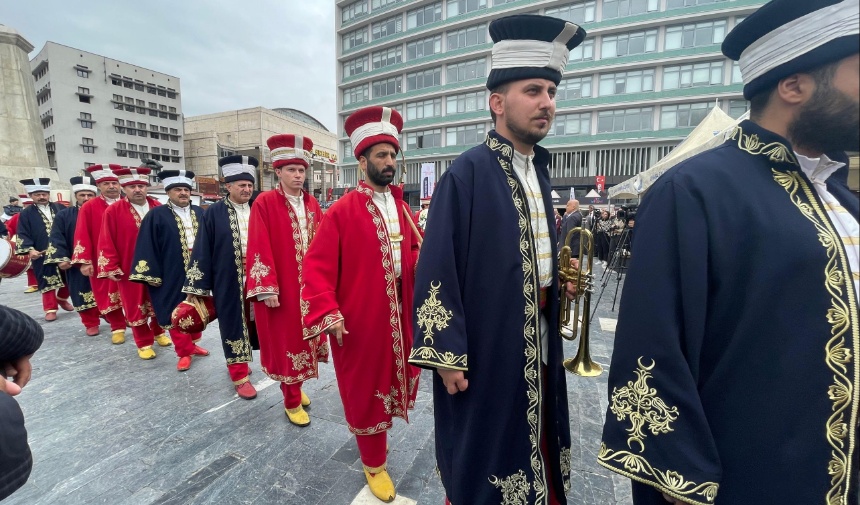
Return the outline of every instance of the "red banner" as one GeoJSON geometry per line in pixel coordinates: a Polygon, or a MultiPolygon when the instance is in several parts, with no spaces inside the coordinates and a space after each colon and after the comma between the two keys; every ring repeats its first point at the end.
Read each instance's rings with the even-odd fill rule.
{"type": "Polygon", "coordinates": [[[599,193],[600,193],[604,192],[605,186],[605,176],[603,175],[600,175],[596,176],[596,188],[598,192],[599,193]]]}

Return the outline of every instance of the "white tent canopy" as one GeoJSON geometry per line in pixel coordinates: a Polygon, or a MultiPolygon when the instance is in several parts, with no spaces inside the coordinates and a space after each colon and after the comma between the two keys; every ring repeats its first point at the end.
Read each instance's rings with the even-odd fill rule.
{"type": "Polygon", "coordinates": [[[737,120],[732,119],[716,105],[691,133],[674,149],[649,169],[638,174],[632,178],[612,187],[608,191],[609,198],[637,198],[643,193],[664,173],[677,164],[697,154],[722,144],[725,139],[726,134],[730,133],[739,122],[747,118],[746,114],[737,120]]]}

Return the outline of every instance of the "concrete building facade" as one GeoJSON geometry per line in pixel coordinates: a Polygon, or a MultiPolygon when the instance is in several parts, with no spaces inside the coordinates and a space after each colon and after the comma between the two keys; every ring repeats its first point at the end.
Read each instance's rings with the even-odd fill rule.
{"type": "Polygon", "coordinates": [[[138,166],[141,159],[150,158],[161,162],[166,170],[184,168],[183,130],[180,81],[177,77],[52,42],[48,42],[30,62],[30,69],[35,82],[36,99],[50,166],[57,170],[60,178],[67,180],[92,164],[113,163],[128,167],[138,166]]]}
{"type": "Polygon", "coordinates": [[[184,126],[185,138],[186,168],[195,172],[199,183],[210,184],[217,182],[221,176],[218,166],[218,159],[226,155],[237,154],[253,156],[259,160],[258,185],[260,190],[267,190],[276,186],[277,178],[271,167],[271,157],[265,141],[273,135],[286,133],[306,136],[314,141],[313,162],[309,168],[308,181],[310,189],[318,195],[325,195],[324,189],[333,188],[337,175],[337,137],[316,119],[301,111],[287,108],[269,109],[261,107],[256,107],[197,116],[186,117],[184,126]]]}
{"type": "Polygon", "coordinates": [[[438,177],[462,151],[482,141],[492,124],[487,106],[486,78],[490,69],[491,40],[487,28],[492,19],[511,14],[538,13],[566,19],[581,25],[589,33],[584,43],[572,52],[556,97],[557,113],[551,133],[540,143],[553,153],[550,168],[555,189],[576,187],[578,195],[594,187],[596,175],[605,175],[608,188],[650,167],[680,142],[716,104],[737,118],[749,107],[743,98],[740,71],[719,52],[722,39],[741,19],[764,4],[765,0],[336,0],[336,23],[339,149],[343,186],[355,186],[358,167],[342,122],[355,109],[370,105],[387,105],[400,111],[405,122],[402,140],[407,161],[407,190],[415,191],[421,163],[434,162],[438,177]]]}

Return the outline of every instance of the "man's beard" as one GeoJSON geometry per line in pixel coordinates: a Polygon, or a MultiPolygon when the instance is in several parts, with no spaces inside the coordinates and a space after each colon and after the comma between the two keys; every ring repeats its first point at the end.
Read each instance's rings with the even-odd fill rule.
{"type": "Polygon", "coordinates": [[[537,129],[529,130],[528,127],[522,128],[512,122],[508,115],[506,116],[505,121],[506,126],[510,132],[514,134],[521,142],[531,145],[534,145],[541,141],[547,134],[552,124],[552,117],[547,114],[547,127],[546,131],[541,131],[537,129]]]}
{"type": "Polygon", "coordinates": [[[367,172],[368,181],[371,181],[374,185],[382,187],[388,186],[394,180],[394,173],[388,174],[384,174],[383,171],[389,169],[389,167],[385,167],[382,169],[378,169],[368,161],[367,172]]]}
{"type": "Polygon", "coordinates": [[[795,147],[800,147],[823,153],[832,153],[842,151],[860,151],[860,136],[858,132],[860,128],[860,105],[839,91],[835,89],[828,83],[817,88],[809,102],[801,107],[795,119],[788,127],[788,135],[795,147]]]}

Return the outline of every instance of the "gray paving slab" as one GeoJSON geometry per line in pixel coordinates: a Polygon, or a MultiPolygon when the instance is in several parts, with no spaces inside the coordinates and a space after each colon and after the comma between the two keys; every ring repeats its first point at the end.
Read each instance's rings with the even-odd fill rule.
{"type": "MultiPolygon", "coordinates": [[[[176,358],[172,348],[156,348],[156,360],[139,361],[129,330],[126,344],[111,346],[106,326],[97,337],[87,337],[76,314],[61,312],[56,322],[43,322],[39,294],[23,294],[23,277],[0,282],[0,302],[23,311],[40,321],[46,332],[45,342],[33,360],[33,379],[18,399],[25,413],[31,448],[34,455],[34,470],[27,484],[2,503],[10,505],[86,504],[105,503],[124,505],[185,504],[292,504],[349,505],[365,484],[355,439],[348,433],[332,364],[321,365],[319,379],[306,382],[305,390],[314,402],[308,410],[312,424],[304,430],[291,425],[284,415],[280,390],[276,384],[261,389],[255,401],[238,400],[225,369],[215,323],[204,332],[202,344],[213,352],[209,357],[195,358],[191,370],[182,374],[175,370],[176,358]]],[[[579,505],[630,505],[630,483],[595,464],[607,401],[606,373],[594,380],[568,375],[568,392],[571,414],[573,484],[568,503],[579,505]]],[[[424,371],[415,408],[408,424],[397,419],[389,435],[389,467],[399,493],[421,504],[442,505],[445,494],[435,470],[431,374],[424,371]]],[[[594,321],[591,328],[593,358],[608,368],[615,334],[594,321]]],[[[610,309],[615,285],[612,281],[598,306],[597,317],[616,318],[610,309]]],[[[268,381],[255,361],[251,380],[265,386],[268,381]]],[[[565,342],[565,355],[575,355],[577,342],[565,342]]]]}

